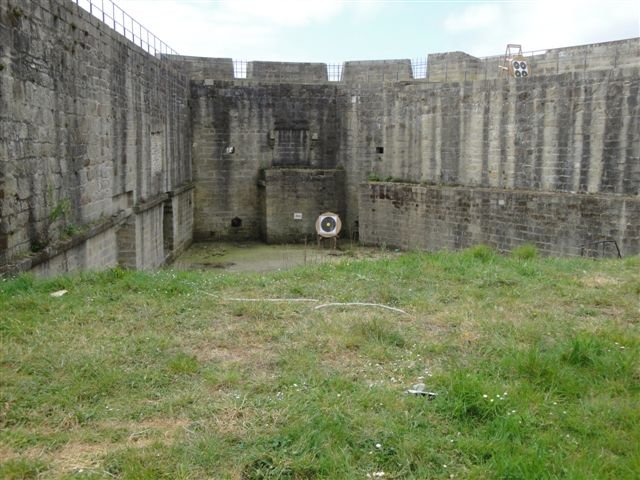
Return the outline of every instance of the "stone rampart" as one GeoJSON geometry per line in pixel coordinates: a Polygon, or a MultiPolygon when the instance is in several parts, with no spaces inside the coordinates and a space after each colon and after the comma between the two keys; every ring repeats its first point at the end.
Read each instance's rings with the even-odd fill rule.
{"type": "Polygon", "coordinates": [[[341,81],[328,81],[327,64],[249,61],[246,79],[235,79],[233,60],[164,55],[155,58],[68,0],[0,1],[0,202],[0,271],[34,270],[44,273],[118,265],[143,269],[157,268],[188,246],[193,236],[199,240],[254,239],[289,241],[310,234],[310,221],[327,208],[340,211],[346,234],[358,224],[363,240],[411,248],[456,248],[483,241],[504,250],[526,241],[534,242],[546,253],[574,255],[579,245],[604,236],[617,240],[627,254],[639,253],[637,203],[640,193],[640,38],[546,51],[529,58],[533,74],[525,80],[498,76],[499,57],[479,59],[462,52],[430,55],[426,79],[414,79],[410,60],[344,62],[341,81]],[[412,186],[369,184],[372,180],[407,183],[412,186]],[[289,207],[297,202],[300,208],[292,213],[289,207]]]}
{"type": "MultiPolygon", "coordinates": [[[[426,186],[389,183],[365,183],[360,187],[360,239],[363,243],[429,251],[466,248],[478,244],[487,244],[505,253],[522,244],[533,244],[545,255],[576,256],[599,248],[595,242],[616,240],[622,255],[637,254],[640,250],[640,199],[636,196],[621,196],[578,194],[483,188],[426,186]]],[[[606,244],[605,253],[614,257],[617,253],[613,244],[606,244]]]]}
{"type": "MultiPolygon", "coordinates": [[[[59,0],[24,2],[0,0],[0,93],[1,171],[0,270],[11,271],[40,260],[48,264],[43,271],[101,268],[121,264],[147,268],[162,264],[168,253],[157,246],[151,232],[163,227],[162,214],[153,218],[159,225],[150,225],[148,219],[134,221],[147,227],[136,230],[135,262],[127,262],[114,255],[118,225],[98,234],[111,241],[84,238],[122,212],[136,216],[135,207],[149,200],[172,192],[191,182],[191,134],[188,104],[190,80],[168,62],[150,55],[71,2],[59,0]],[[78,245],[74,238],[85,239],[78,245]],[[50,255],[37,255],[47,250],[50,255]],[[62,259],[55,259],[55,251],[62,259]]],[[[180,233],[182,243],[192,236],[188,230],[180,233]]]]}

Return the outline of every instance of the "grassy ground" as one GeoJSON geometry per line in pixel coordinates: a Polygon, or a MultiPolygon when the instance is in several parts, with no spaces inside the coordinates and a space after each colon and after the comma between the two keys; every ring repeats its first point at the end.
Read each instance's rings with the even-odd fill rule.
{"type": "Polygon", "coordinates": [[[640,257],[608,261],[546,259],[502,257],[482,247],[457,254],[405,254],[373,261],[353,259],[267,274],[162,271],[150,274],[117,270],[43,280],[26,277],[0,281],[0,478],[244,479],[365,478],[637,479],[640,466],[640,257]],[[327,302],[375,302],[401,308],[410,315],[363,306],[314,309],[314,303],[233,301],[237,298],[312,298],[327,302]],[[404,393],[416,382],[438,394],[433,400],[404,393]],[[48,294],[61,288],[70,292],[57,299],[48,294]]]}

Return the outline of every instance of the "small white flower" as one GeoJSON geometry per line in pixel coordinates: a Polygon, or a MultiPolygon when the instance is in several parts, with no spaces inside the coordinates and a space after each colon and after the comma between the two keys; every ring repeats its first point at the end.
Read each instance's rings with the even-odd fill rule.
{"type": "Polygon", "coordinates": [[[488,395],[487,394],[483,394],[483,398],[488,398],[488,395]]]}
{"type": "Polygon", "coordinates": [[[381,449],[382,447],[383,446],[379,443],[376,443],[376,448],[381,449]]]}

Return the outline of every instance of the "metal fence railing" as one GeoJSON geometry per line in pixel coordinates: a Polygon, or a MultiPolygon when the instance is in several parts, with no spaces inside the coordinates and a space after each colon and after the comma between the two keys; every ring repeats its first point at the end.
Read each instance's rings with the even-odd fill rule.
{"type": "MultiPolygon", "coordinates": [[[[591,46],[527,51],[522,53],[528,64],[531,76],[550,75],[568,73],[583,73],[596,70],[609,70],[623,67],[640,65],[640,55],[637,49],[628,44],[621,43],[596,49],[588,48],[591,46]]],[[[463,81],[470,80],[490,80],[506,76],[504,69],[505,63],[505,55],[494,55],[496,56],[479,57],[467,63],[461,63],[459,59],[445,57],[437,62],[429,64],[427,71],[426,79],[431,82],[463,81]]]]}
{"type": "Polygon", "coordinates": [[[110,0],[71,0],[77,5],[102,21],[102,22],[152,55],[157,56],[163,54],[170,54],[177,55],[177,52],[134,19],[123,10],[110,0]]]}
{"type": "MultiPolygon", "coordinates": [[[[427,76],[427,61],[426,57],[413,59],[411,61],[412,70],[414,79],[425,79],[427,76]]],[[[331,82],[339,82],[343,80],[342,74],[343,76],[344,63],[326,63],[327,73],[327,79],[331,82]]],[[[245,60],[235,60],[234,58],[233,62],[234,78],[239,79],[246,79],[248,72],[248,65],[252,62],[245,60]]],[[[394,77],[393,73],[387,73],[390,78],[394,77]]],[[[282,80],[287,79],[283,77],[282,80]]],[[[280,80],[276,78],[275,81],[280,80]]]]}
{"type": "Polygon", "coordinates": [[[427,76],[427,58],[423,57],[424,58],[417,58],[411,60],[413,75],[413,79],[425,79],[427,76]]]}
{"type": "MultiPolygon", "coordinates": [[[[527,51],[522,53],[529,63],[532,76],[575,72],[585,72],[589,70],[615,69],[627,65],[637,66],[640,62],[640,56],[633,44],[622,42],[594,49],[590,46],[574,47],[562,49],[527,51]]],[[[423,79],[429,82],[438,82],[476,80],[486,80],[498,78],[504,64],[504,54],[477,58],[469,56],[467,60],[461,62],[459,58],[445,56],[428,64],[425,57],[412,59],[411,63],[413,79],[423,79]]],[[[178,55],[176,51],[125,12],[111,0],[70,0],[74,3],[153,56],[160,56],[165,54],[178,55]]],[[[343,80],[344,63],[327,63],[327,79],[331,82],[338,82],[343,80]]],[[[245,60],[233,60],[234,77],[238,79],[247,78],[249,62],[245,60]]],[[[394,79],[394,72],[385,71],[384,78],[394,79]]],[[[370,76],[372,81],[379,81],[379,74],[370,76]]],[[[398,70],[398,78],[402,78],[405,72],[398,70]]]]}

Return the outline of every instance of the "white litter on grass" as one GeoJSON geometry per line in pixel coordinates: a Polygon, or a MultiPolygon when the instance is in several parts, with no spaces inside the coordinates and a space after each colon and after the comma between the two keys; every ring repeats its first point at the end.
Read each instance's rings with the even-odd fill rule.
{"type": "Polygon", "coordinates": [[[436,397],[438,394],[434,392],[430,392],[425,390],[426,386],[422,383],[418,383],[418,384],[413,385],[411,389],[406,390],[406,393],[409,394],[428,397],[428,399],[432,399],[436,397]]]}
{"type": "Polygon", "coordinates": [[[50,296],[53,297],[61,297],[67,293],[69,292],[66,290],[61,290],[54,292],[50,293],[50,296]]]}

